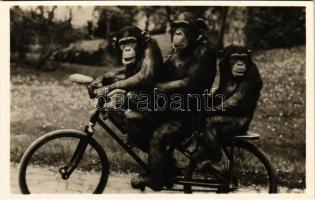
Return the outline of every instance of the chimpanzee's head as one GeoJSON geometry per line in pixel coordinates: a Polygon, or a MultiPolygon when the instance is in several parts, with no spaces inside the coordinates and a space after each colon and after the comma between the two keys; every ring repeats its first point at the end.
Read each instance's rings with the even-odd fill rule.
{"type": "Polygon", "coordinates": [[[206,29],[207,27],[205,20],[201,18],[199,18],[194,14],[190,12],[184,12],[180,14],[172,21],[171,26],[172,45],[175,50],[181,49],[185,49],[196,42],[200,36],[200,33],[202,29],[206,29]]]}
{"type": "Polygon", "coordinates": [[[122,28],[122,29],[112,35],[112,40],[114,48],[118,49],[120,53],[121,59],[122,64],[125,66],[131,66],[136,64],[143,55],[145,45],[150,39],[148,33],[138,28],[133,26],[129,26],[129,27],[122,28]]]}
{"type": "Polygon", "coordinates": [[[232,75],[233,77],[238,78],[245,76],[247,71],[248,71],[250,66],[251,60],[251,50],[250,50],[243,46],[230,45],[230,46],[225,47],[223,51],[220,51],[221,57],[222,57],[222,61],[220,67],[226,68],[223,70],[229,71],[232,75]]]}

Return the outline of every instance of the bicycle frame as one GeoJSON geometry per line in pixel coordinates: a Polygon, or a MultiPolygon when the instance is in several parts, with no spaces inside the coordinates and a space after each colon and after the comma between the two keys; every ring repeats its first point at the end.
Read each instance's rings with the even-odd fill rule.
{"type": "MultiPolygon", "coordinates": [[[[132,149],[132,147],[125,144],[123,140],[100,118],[101,111],[96,110],[90,119],[89,125],[84,131],[87,135],[86,140],[80,141],[68,165],[60,169],[60,172],[65,179],[69,178],[71,174],[81,159],[87,146],[87,142],[89,138],[93,136],[93,132],[89,131],[92,126],[93,130],[95,125],[98,124],[128,153],[141,167],[145,172],[149,172],[148,166],[132,149]]],[[[185,168],[185,172],[184,178],[176,177],[173,183],[181,185],[188,185],[202,187],[213,188],[217,188],[222,186],[231,190],[233,190],[229,188],[233,181],[232,179],[234,164],[234,144],[229,152],[231,156],[229,164],[229,172],[228,177],[217,170],[211,166],[207,170],[217,178],[213,179],[191,179],[185,178],[188,174],[190,170],[197,164],[192,157],[188,151],[183,148],[179,147],[174,148],[187,157],[190,161],[189,165],[185,168]]],[[[114,121],[108,118],[119,130],[120,132],[124,132],[122,127],[121,127],[114,121]]]]}

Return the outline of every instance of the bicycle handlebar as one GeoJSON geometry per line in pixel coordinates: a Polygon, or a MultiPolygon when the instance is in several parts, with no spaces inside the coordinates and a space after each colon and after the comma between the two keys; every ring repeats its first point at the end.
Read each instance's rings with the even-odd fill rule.
{"type": "Polygon", "coordinates": [[[92,99],[97,97],[97,95],[94,91],[95,87],[94,89],[93,86],[87,85],[85,85],[88,91],[89,97],[92,99]]]}

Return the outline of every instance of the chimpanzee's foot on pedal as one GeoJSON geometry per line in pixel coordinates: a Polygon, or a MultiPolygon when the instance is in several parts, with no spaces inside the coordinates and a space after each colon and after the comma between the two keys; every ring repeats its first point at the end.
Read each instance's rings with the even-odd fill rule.
{"type": "Polygon", "coordinates": [[[168,170],[165,178],[164,185],[167,189],[169,189],[173,188],[174,184],[174,182],[175,178],[183,175],[184,173],[181,169],[175,166],[174,166],[169,170],[168,170]]]}
{"type": "Polygon", "coordinates": [[[168,182],[164,183],[164,186],[168,189],[172,189],[174,185],[173,180],[172,182],[168,182]]]}
{"type": "Polygon", "coordinates": [[[147,175],[146,175],[141,174],[137,176],[132,178],[131,180],[131,184],[132,188],[137,189],[141,189],[139,190],[144,191],[144,188],[147,187],[148,187],[155,191],[160,191],[162,190],[162,186],[159,186],[155,184],[154,183],[152,179],[152,178],[147,175]]]}

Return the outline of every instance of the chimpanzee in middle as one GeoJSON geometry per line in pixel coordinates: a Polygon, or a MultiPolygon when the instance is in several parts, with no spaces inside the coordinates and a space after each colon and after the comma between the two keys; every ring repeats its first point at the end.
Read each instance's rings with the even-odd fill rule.
{"type": "MultiPolygon", "coordinates": [[[[211,88],[216,74],[216,52],[211,48],[209,43],[202,33],[207,26],[202,18],[198,18],[195,14],[189,12],[185,12],[178,15],[175,20],[171,23],[171,32],[172,50],[164,64],[163,78],[160,83],[155,85],[157,92],[167,95],[178,94],[185,96],[188,94],[203,94],[204,91],[211,88]]],[[[148,186],[157,191],[161,190],[164,185],[168,185],[175,174],[172,157],[172,151],[168,147],[175,145],[181,142],[192,133],[193,126],[192,125],[194,117],[196,113],[194,111],[174,112],[169,110],[159,113],[161,122],[154,132],[151,140],[148,158],[149,170],[149,174],[140,175],[139,177],[132,179],[132,186],[135,188],[141,188],[144,186],[148,186]]],[[[189,107],[193,108],[194,104],[189,107]]]]}

